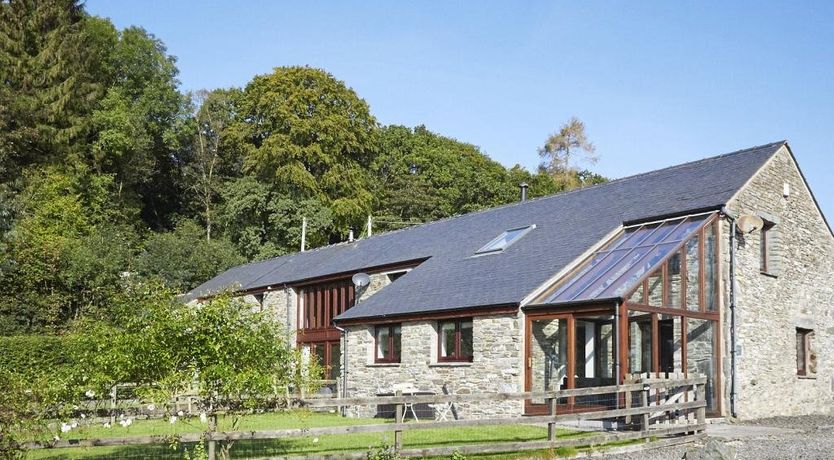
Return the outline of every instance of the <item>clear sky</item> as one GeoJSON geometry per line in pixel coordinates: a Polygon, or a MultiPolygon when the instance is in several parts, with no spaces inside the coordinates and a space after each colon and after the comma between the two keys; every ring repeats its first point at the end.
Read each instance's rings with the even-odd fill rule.
{"type": "Polygon", "coordinates": [[[111,18],[118,28],[138,24],[162,39],[177,58],[183,90],[245,85],[254,75],[269,72],[274,66],[307,65],[324,68],[356,90],[382,124],[426,125],[430,130],[480,146],[486,154],[508,166],[519,163],[531,169],[538,164],[537,148],[552,131],[575,114],[584,121],[601,158],[594,169],[611,178],[619,177],[787,138],[830,222],[834,217],[834,2],[691,1],[525,2],[457,1],[420,2],[368,1],[313,2],[233,1],[131,1],[87,0],[88,12],[111,18]]]}

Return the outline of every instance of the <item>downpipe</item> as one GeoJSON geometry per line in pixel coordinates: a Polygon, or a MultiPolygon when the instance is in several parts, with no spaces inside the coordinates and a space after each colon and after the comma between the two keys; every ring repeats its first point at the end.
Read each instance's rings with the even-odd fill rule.
{"type": "Polygon", "coordinates": [[[730,249],[729,272],[730,334],[731,379],[730,380],[730,413],[733,418],[737,417],[738,382],[737,379],[737,346],[736,295],[736,256],[737,234],[737,226],[736,219],[732,216],[727,208],[723,208],[722,212],[730,222],[731,226],[729,238],[730,249]]]}
{"type": "MultiPolygon", "coordinates": [[[[348,340],[347,329],[337,326],[334,322],[334,328],[342,334],[343,339],[342,356],[343,354],[342,377],[342,386],[341,397],[346,399],[347,395],[347,386],[348,364],[348,340]]],[[[346,416],[346,407],[342,407],[342,416],[346,416]]]]}

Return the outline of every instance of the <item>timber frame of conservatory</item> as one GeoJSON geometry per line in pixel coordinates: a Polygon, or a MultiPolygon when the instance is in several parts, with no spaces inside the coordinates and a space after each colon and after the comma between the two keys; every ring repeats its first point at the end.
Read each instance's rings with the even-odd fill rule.
{"type": "MultiPolygon", "coordinates": [[[[699,241],[698,255],[699,259],[698,293],[699,307],[697,311],[688,309],[686,303],[687,292],[686,277],[681,273],[681,293],[682,301],[679,307],[649,306],[648,280],[657,270],[650,272],[643,281],[623,298],[630,299],[637,290],[643,288],[643,299],[646,303],[636,303],[626,299],[620,306],[620,330],[627,333],[619,334],[620,376],[628,375],[629,325],[628,311],[637,311],[651,314],[652,330],[652,368],[655,374],[663,374],[657,371],[660,367],[659,321],[658,315],[681,316],[681,354],[682,358],[681,369],[685,376],[689,374],[687,362],[688,326],[686,318],[706,320],[714,322],[712,330],[714,387],[719,390],[722,385],[721,360],[722,340],[722,328],[720,317],[721,294],[719,289],[721,276],[720,269],[721,265],[719,240],[720,234],[719,216],[715,215],[709,218],[696,234],[691,236],[661,261],[659,269],[663,272],[662,305],[670,305],[669,296],[668,260],[679,251],[682,253],[681,267],[686,267],[686,252],[681,250],[689,240],[697,236],[699,241]],[[714,279],[713,300],[714,310],[706,311],[705,260],[705,230],[712,226],[714,240],[713,249],[714,279]]],[[[721,413],[723,402],[721,397],[716,397],[716,406],[713,413],[721,413]]]]}
{"type": "MultiPolygon", "coordinates": [[[[618,316],[617,328],[618,379],[621,383],[629,372],[629,311],[637,311],[651,315],[652,348],[651,353],[651,372],[659,377],[660,373],[659,315],[680,316],[681,338],[681,371],[688,376],[687,351],[687,318],[712,321],[713,374],[716,406],[711,412],[720,414],[723,404],[720,392],[722,386],[721,361],[722,339],[721,310],[721,298],[720,217],[716,211],[701,226],[697,231],[681,242],[656,264],[653,270],[647,272],[643,280],[618,301],[609,299],[571,303],[560,307],[550,308],[542,304],[529,305],[525,310],[525,338],[524,355],[525,369],[529,369],[529,360],[531,356],[532,339],[530,335],[532,322],[536,320],[569,317],[574,320],[577,315],[599,314],[618,316]],[[649,305],[648,279],[660,270],[663,276],[661,305],[670,305],[669,294],[668,260],[678,253],[682,254],[681,265],[680,305],[676,307],[649,305]],[[687,291],[685,271],[686,267],[685,247],[688,241],[698,237],[698,310],[688,310],[686,303],[687,291]],[[713,310],[708,312],[706,298],[705,230],[711,226],[714,238],[713,249],[713,310]],[[638,289],[644,289],[643,303],[629,301],[638,289]]],[[[559,283],[548,288],[539,290],[541,299],[553,292],[559,283]]],[[[532,377],[529,372],[525,372],[525,387],[529,388],[532,377]]],[[[568,333],[571,338],[574,333],[569,326],[568,333]]],[[[567,346],[568,353],[572,353],[573,346],[567,346]]],[[[583,264],[575,264],[575,270],[583,264]]]]}

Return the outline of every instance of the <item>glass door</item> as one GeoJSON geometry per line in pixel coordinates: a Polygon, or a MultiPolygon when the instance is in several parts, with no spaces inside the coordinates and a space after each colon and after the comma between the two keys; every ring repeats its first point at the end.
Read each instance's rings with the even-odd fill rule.
{"type": "MultiPolygon", "coordinates": [[[[571,378],[568,354],[572,350],[569,344],[572,334],[569,328],[570,316],[563,316],[529,321],[529,336],[527,363],[527,391],[536,392],[553,391],[571,387],[571,378]]],[[[529,414],[536,413],[546,413],[548,409],[544,398],[525,400],[525,412],[529,414]]]]}
{"type": "MultiPolygon", "coordinates": [[[[528,333],[526,379],[526,390],[534,393],[567,389],[615,385],[616,381],[616,367],[615,326],[613,314],[605,313],[569,313],[528,320],[528,333]]],[[[558,413],[599,410],[612,403],[607,396],[596,395],[592,397],[575,397],[558,399],[556,408],[558,413]]],[[[549,411],[544,398],[536,398],[525,401],[525,414],[545,414],[549,411]]]]}

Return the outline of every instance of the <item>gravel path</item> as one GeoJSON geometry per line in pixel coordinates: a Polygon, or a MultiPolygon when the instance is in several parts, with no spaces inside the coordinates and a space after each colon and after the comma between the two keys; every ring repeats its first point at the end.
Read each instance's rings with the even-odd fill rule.
{"type": "MultiPolygon", "coordinates": [[[[801,416],[799,417],[777,417],[737,423],[722,427],[720,435],[726,443],[736,448],[739,460],[802,459],[834,459],[834,416],[801,416]],[[769,429],[765,435],[755,429],[759,427],[768,427],[784,429],[785,431],[774,432],[769,429]]],[[[606,456],[611,460],[661,460],[680,459],[686,451],[695,448],[691,445],[684,447],[671,447],[626,454],[606,456]]]]}

